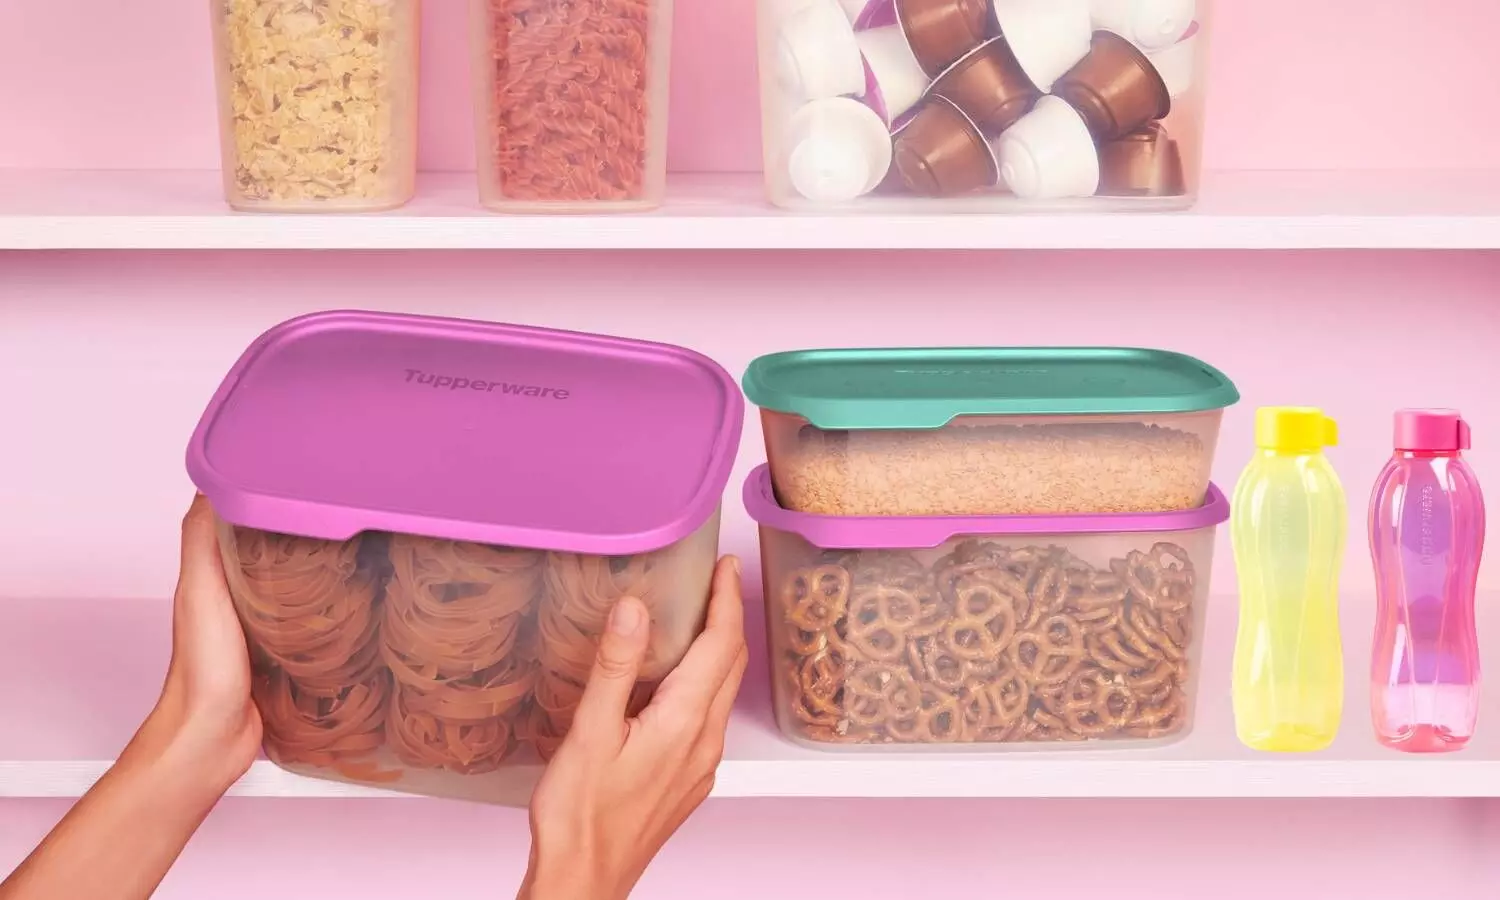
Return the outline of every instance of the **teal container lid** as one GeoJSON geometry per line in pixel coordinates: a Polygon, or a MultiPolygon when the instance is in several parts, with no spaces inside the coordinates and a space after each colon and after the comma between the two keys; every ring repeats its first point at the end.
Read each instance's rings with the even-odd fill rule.
{"type": "Polygon", "coordinates": [[[968,348],[832,349],[793,351],[762,356],[751,363],[742,381],[749,400],[762,408],[799,416],[825,430],[927,429],[942,427],[960,415],[1101,415],[1183,413],[1225,408],[1239,400],[1238,390],[1222,372],[1188,355],[1162,350],[1099,347],[1093,348],[968,348]]]}

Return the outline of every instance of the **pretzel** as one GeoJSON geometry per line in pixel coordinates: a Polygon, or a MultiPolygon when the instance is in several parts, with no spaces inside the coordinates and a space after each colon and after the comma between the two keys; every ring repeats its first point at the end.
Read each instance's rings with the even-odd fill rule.
{"type": "Polygon", "coordinates": [[[787,621],[804,632],[815,633],[832,627],[846,614],[852,579],[847,570],[839,566],[825,565],[790,580],[783,590],[781,601],[787,621]]]}
{"type": "Polygon", "coordinates": [[[841,551],[822,554],[810,567],[787,573],[781,585],[782,610],[802,610],[795,620],[785,614],[772,634],[774,647],[785,656],[786,676],[777,680],[779,700],[789,716],[786,726],[810,740],[843,743],[1046,742],[1166,736],[1184,728],[1195,572],[1182,548],[1164,542],[1095,567],[1059,546],[1009,547],[993,541],[962,541],[924,571],[909,554],[897,551],[841,551]],[[832,615],[842,601],[843,616],[832,615]]]}

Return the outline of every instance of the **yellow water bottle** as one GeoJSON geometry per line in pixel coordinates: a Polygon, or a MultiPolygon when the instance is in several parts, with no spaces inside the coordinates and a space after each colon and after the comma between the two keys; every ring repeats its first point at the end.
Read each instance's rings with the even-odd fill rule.
{"type": "Polygon", "coordinates": [[[1343,664],[1338,618],[1338,579],[1346,539],[1347,507],[1342,485],[1322,449],[1337,444],[1337,424],[1317,408],[1271,407],[1257,410],[1255,434],[1256,454],[1239,479],[1233,500],[1231,530],[1240,590],[1239,616],[1232,689],[1237,735],[1252,750],[1304,752],[1326,748],[1333,740],[1340,724],[1343,698],[1343,664]]]}

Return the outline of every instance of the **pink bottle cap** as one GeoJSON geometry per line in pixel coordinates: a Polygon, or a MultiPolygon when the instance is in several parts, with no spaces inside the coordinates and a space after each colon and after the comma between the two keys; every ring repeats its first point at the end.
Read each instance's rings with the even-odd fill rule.
{"type": "Polygon", "coordinates": [[[1450,452],[1470,449],[1471,436],[1469,427],[1457,410],[1441,409],[1406,409],[1395,412],[1394,445],[1396,450],[1420,452],[1450,452]]]}

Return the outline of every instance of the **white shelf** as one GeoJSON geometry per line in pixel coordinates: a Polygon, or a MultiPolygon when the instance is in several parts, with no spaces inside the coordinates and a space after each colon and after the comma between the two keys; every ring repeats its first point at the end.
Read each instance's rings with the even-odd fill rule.
{"type": "Polygon", "coordinates": [[[884,201],[860,201],[864,214],[780,211],[766,204],[758,175],[673,175],[664,209],[639,215],[498,216],[478,208],[472,174],[425,174],[416,201],[391,213],[350,216],[236,214],[222,204],[218,173],[163,171],[67,171],[0,169],[0,249],[873,249],[1500,249],[1500,169],[1477,172],[1210,172],[1197,208],[1187,213],[970,215],[935,214],[884,201]]]}
{"type": "MultiPolygon", "coordinates": [[[[1369,598],[1345,599],[1348,694],[1344,730],[1332,749],[1316,754],[1292,756],[1259,755],[1240,746],[1234,737],[1228,695],[1228,664],[1233,624],[1233,598],[1215,598],[1208,628],[1203,691],[1194,734],[1175,746],[1152,750],[1117,752],[853,754],[807,750],[784,741],[771,721],[763,666],[753,664],[730,733],[715,792],[720,797],[1038,797],[1148,798],[1181,797],[1500,797],[1500,704],[1489,690],[1476,740],[1462,753],[1430,757],[1407,756],[1380,748],[1368,732],[1363,672],[1368,662],[1369,598]]],[[[0,797],[77,797],[105,770],[156,697],[169,646],[169,605],[154,601],[0,601],[0,657],[7,673],[0,690],[0,797]]],[[[265,797],[396,797],[401,795],[302,778],[260,761],[234,789],[234,795],[265,797]]],[[[760,635],[752,629],[752,647],[759,647],[760,635]]]]}

